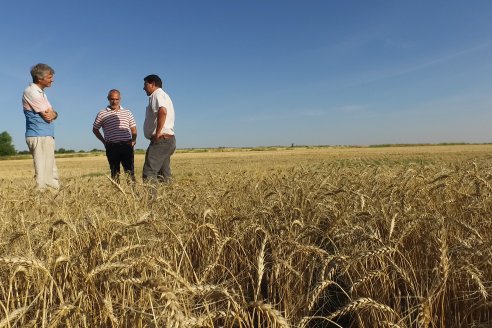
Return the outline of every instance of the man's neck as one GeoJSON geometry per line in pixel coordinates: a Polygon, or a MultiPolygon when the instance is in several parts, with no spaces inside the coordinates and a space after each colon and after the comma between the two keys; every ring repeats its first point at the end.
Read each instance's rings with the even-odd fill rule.
{"type": "Polygon", "coordinates": [[[43,91],[44,91],[45,86],[41,85],[37,83],[33,83],[36,85],[43,91]]]}

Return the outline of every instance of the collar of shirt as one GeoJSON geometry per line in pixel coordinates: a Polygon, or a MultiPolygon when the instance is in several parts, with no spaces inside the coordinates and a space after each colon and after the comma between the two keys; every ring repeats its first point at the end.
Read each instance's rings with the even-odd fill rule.
{"type": "Polygon", "coordinates": [[[164,90],[161,88],[157,88],[157,89],[153,91],[155,92],[152,92],[149,96],[148,95],[149,99],[151,99],[153,95],[157,92],[159,91],[157,90],[164,90]]]}
{"type": "Polygon", "coordinates": [[[33,81],[30,85],[31,87],[40,93],[44,95],[44,91],[35,83],[33,81]]]}
{"type": "MultiPolygon", "coordinates": [[[[109,106],[108,107],[107,105],[106,110],[110,111],[114,110],[109,106]]],[[[120,104],[119,110],[123,110],[124,109],[120,104]]]]}

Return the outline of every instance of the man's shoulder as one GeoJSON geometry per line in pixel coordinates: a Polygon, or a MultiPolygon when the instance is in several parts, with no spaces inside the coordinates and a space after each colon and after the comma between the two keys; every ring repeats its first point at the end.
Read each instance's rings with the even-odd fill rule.
{"type": "Polygon", "coordinates": [[[34,83],[30,83],[24,90],[23,95],[30,95],[30,96],[34,95],[38,95],[42,94],[42,90],[34,83]]]}
{"type": "Polygon", "coordinates": [[[150,96],[152,98],[162,97],[166,97],[168,96],[166,92],[161,88],[159,88],[155,90],[150,96]]]}
{"type": "Polygon", "coordinates": [[[99,109],[97,116],[103,116],[107,114],[108,112],[109,114],[108,108],[104,108],[100,110],[99,109]]]}
{"type": "Polygon", "coordinates": [[[156,92],[152,95],[155,95],[155,99],[159,102],[164,102],[164,104],[167,104],[172,101],[171,100],[170,96],[161,88],[160,88],[156,90],[156,92]]]}
{"type": "Polygon", "coordinates": [[[166,91],[165,91],[161,88],[159,89],[157,90],[159,90],[159,94],[167,98],[169,98],[169,96],[166,91]]]}
{"type": "Polygon", "coordinates": [[[121,108],[121,112],[128,115],[128,114],[131,115],[132,115],[132,113],[131,109],[127,108],[121,108]]]}

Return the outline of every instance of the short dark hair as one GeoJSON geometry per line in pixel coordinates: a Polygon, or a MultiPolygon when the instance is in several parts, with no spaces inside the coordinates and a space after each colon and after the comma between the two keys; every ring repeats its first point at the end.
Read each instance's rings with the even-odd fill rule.
{"type": "Polygon", "coordinates": [[[152,74],[150,75],[149,75],[144,78],[144,82],[155,84],[157,87],[162,88],[162,82],[161,78],[158,75],[152,74]]]}

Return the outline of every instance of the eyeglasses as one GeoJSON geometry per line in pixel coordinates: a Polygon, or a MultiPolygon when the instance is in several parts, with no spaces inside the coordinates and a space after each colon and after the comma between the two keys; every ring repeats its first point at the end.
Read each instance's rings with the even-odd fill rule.
{"type": "Polygon", "coordinates": [[[114,101],[121,100],[119,98],[109,98],[110,101],[114,101]]]}

